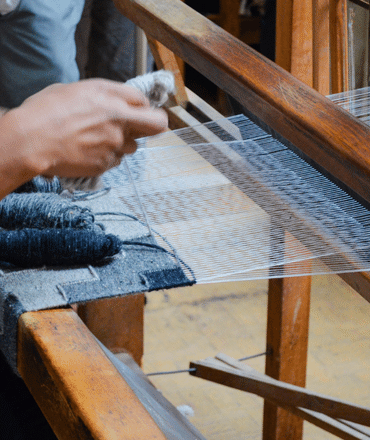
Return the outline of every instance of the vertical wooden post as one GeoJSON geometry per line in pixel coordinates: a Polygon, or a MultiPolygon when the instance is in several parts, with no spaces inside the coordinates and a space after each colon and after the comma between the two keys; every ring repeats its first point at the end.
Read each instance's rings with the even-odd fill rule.
{"type": "Polygon", "coordinates": [[[292,42],[292,28],[293,6],[293,0],[277,0],[276,7],[276,45],[275,62],[284,69],[290,72],[291,66],[292,42]]]}
{"type": "Polygon", "coordinates": [[[309,86],[313,88],[313,0],[294,0],[293,3],[292,28],[292,47],[290,72],[297,78],[309,86]]]}
{"type": "Polygon", "coordinates": [[[239,8],[239,2],[232,0],[220,0],[220,16],[221,22],[220,24],[222,28],[237,38],[240,38],[240,31],[239,8]]]}
{"type": "MultiPolygon", "coordinates": [[[[267,339],[267,349],[271,354],[266,357],[266,374],[279,380],[304,387],[306,377],[310,296],[311,276],[277,279],[269,280],[268,303],[267,339]]],[[[263,432],[263,440],[298,440],[302,438],[303,430],[303,420],[296,416],[266,401],[264,407],[263,432]]]]}
{"type": "Polygon", "coordinates": [[[145,294],[135,294],[122,297],[103,299],[87,303],[78,307],[78,314],[92,333],[106,346],[114,353],[125,352],[129,352],[136,362],[141,365],[143,353],[144,323],[144,314],[145,294]]]}
{"type": "Polygon", "coordinates": [[[330,0],[330,27],[331,77],[332,89],[331,93],[337,93],[349,90],[349,79],[348,68],[349,64],[348,55],[348,41],[347,18],[347,0],[330,0]]]}
{"type": "Polygon", "coordinates": [[[330,72],[331,68],[330,55],[331,48],[330,39],[330,1],[326,0],[313,0],[313,29],[312,33],[313,43],[312,47],[313,53],[313,83],[312,87],[324,95],[329,95],[331,92],[331,76],[330,72]]]}
{"type": "MultiPolygon", "coordinates": [[[[276,62],[299,79],[324,94],[330,94],[330,87],[339,88],[343,78],[340,66],[342,58],[339,54],[339,47],[343,45],[339,30],[342,25],[339,18],[337,1],[329,0],[277,0],[276,35],[276,62]],[[335,17],[335,26],[331,19],[335,17]]],[[[272,354],[266,358],[266,374],[276,379],[300,386],[305,386],[306,374],[309,322],[311,276],[270,280],[268,294],[267,348],[272,354]]],[[[263,429],[263,440],[301,440],[303,435],[303,420],[265,401],[263,429]]]]}
{"type": "MultiPolygon", "coordinates": [[[[265,370],[266,374],[276,379],[300,386],[305,386],[307,357],[310,293],[311,277],[306,277],[273,279],[269,280],[268,295],[267,326],[266,344],[267,350],[271,354],[267,356],[265,370]]],[[[276,33],[276,63],[287,70],[312,87],[313,83],[314,62],[313,49],[314,0],[277,0],[276,33]]],[[[265,401],[263,419],[263,440],[301,440],[303,435],[303,420],[292,414],[265,401]]]]}
{"type": "MultiPolygon", "coordinates": [[[[268,354],[266,358],[265,373],[275,379],[299,386],[304,387],[306,382],[306,373],[309,325],[311,276],[305,276],[301,277],[289,277],[269,280],[268,293],[266,349],[268,354]]],[[[263,420],[263,440],[301,440],[303,435],[303,420],[289,412],[278,407],[265,400],[263,420]]],[[[281,231],[281,239],[288,243],[296,240],[287,232],[281,231]]],[[[284,252],[285,256],[289,258],[289,246],[285,246],[277,252],[284,252]]],[[[283,269],[282,277],[289,272],[289,263],[283,269]]],[[[310,261],[305,264],[306,273],[310,272],[310,261]]],[[[272,220],[271,227],[276,228],[281,228],[272,220]]]]}

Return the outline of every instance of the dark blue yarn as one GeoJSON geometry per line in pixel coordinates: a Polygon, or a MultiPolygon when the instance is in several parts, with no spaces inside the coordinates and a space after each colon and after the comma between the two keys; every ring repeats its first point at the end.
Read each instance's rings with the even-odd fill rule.
{"type": "MultiPolygon", "coordinates": [[[[76,205],[54,193],[36,192],[29,193],[12,193],[0,201],[0,262],[26,268],[45,266],[66,266],[88,264],[93,264],[105,258],[117,254],[122,246],[139,247],[143,249],[166,253],[174,258],[186,267],[195,279],[193,271],[177,256],[175,250],[166,239],[159,234],[164,241],[171,247],[173,253],[158,245],[136,241],[121,241],[117,236],[104,234],[102,225],[95,223],[94,215],[89,208],[82,208],[76,205]]],[[[143,224],[138,218],[130,214],[113,212],[103,212],[95,215],[119,215],[129,217],[143,224]]]]}
{"type": "Polygon", "coordinates": [[[37,192],[48,193],[50,192],[60,194],[63,189],[57,176],[52,179],[48,179],[38,176],[31,180],[31,181],[27,182],[20,187],[14,192],[19,193],[32,193],[37,192]]]}
{"type": "Polygon", "coordinates": [[[12,193],[0,201],[0,227],[7,229],[36,228],[40,229],[49,228],[60,228],[69,227],[81,229],[94,227],[94,216],[89,208],[82,208],[59,196],[59,195],[51,193],[21,193],[23,194],[12,193]]]}
{"type": "Polygon", "coordinates": [[[58,229],[47,229],[43,230],[24,228],[26,229],[9,231],[3,230],[0,231],[0,261],[12,264],[19,267],[30,268],[40,267],[45,265],[52,266],[67,266],[83,264],[91,264],[112,256],[116,254],[120,251],[121,245],[119,238],[111,234],[106,234],[92,230],[78,230],[70,228],[58,229]]]}

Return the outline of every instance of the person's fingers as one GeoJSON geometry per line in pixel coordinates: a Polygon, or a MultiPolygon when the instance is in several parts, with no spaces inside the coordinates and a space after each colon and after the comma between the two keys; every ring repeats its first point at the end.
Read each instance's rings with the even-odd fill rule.
{"type": "Polygon", "coordinates": [[[125,132],[131,135],[135,138],[154,135],[162,132],[168,130],[168,117],[165,111],[160,109],[142,109],[131,107],[121,113],[121,115],[117,115],[119,118],[118,122],[122,124],[125,130],[125,132]]]}
{"type": "Polygon", "coordinates": [[[120,100],[124,100],[128,105],[142,107],[149,107],[150,105],[148,98],[139,90],[131,86],[116,81],[99,79],[97,80],[92,79],[87,81],[91,81],[101,92],[106,93],[119,99],[120,100]]]}
{"type": "Polygon", "coordinates": [[[121,157],[125,154],[134,154],[137,149],[137,144],[134,138],[130,136],[126,136],[125,144],[124,145],[124,149],[122,149],[121,153],[122,153],[120,157],[121,157]]]}

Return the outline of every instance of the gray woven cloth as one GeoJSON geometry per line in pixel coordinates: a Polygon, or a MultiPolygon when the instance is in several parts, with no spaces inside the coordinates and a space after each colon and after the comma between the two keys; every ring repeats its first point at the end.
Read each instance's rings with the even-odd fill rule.
{"type": "MultiPolygon", "coordinates": [[[[3,267],[0,274],[0,347],[11,367],[16,371],[17,322],[20,315],[25,312],[65,306],[69,304],[85,302],[97,299],[125,295],[193,284],[192,280],[188,278],[176,258],[163,250],[139,245],[143,243],[157,245],[156,239],[152,236],[144,222],[135,221],[132,217],[104,215],[102,221],[108,233],[113,233],[126,243],[120,253],[109,259],[97,264],[78,267],[48,267],[24,270],[16,268],[3,267]]],[[[75,203],[89,207],[95,212],[112,212],[129,213],[117,189],[111,189],[106,195],[75,203]]]]}

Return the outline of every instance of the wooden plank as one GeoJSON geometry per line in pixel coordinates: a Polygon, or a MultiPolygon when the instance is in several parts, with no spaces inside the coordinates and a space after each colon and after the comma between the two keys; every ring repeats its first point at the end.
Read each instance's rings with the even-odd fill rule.
{"type": "Polygon", "coordinates": [[[370,423],[370,408],[359,406],[345,401],[309,391],[304,388],[292,385],[255,373],[253,369],[245,370],[238,370],[212,358],[208,358],[204,360],[190,363],[191,375],[198,377],[233,388],[253,393],[265,399],[283,403],[288,406],[303,408],[324,414],[336,419],[342,419],[368,426],[370,423]]]}
{"type": "Polygon", "coordinates": [[[122,297],[108,298],[86,303],[78,306],[78,314],[88,328],[108,349],[115,353],[126,352],[130,353],[136,362],[141,365],[143,353],[144,321],[145,294],[128,295],[122,297]]]}
{"type": "Polygon", "coordinates": [[[25,313],[19,318],[18,361],[18,370],[55,433],[60,440],[72,440],[97,439],[102,440],[123,439],[166,439],[136,396],[109,360],[77,315],[70,308],[46,311],[25,313]]]}

